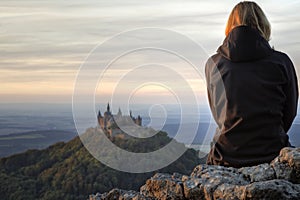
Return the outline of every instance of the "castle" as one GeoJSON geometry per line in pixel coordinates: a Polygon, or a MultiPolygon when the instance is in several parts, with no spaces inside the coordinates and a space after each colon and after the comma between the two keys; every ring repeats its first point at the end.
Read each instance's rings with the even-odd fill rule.
{"type": "Polygon", "coordinates": [[[121,109],[119,107],[118,113],[115,115],[112,114],[109,103],[107,105],[107,109],[102,117],[100,109],[97,116],[99,126],[100,126],[108,136],[113,137],[120,134],[124,134],[120,127],[125,126],[136,125],[141,126],[142,124],[142,119],[139,114],[137,118],[133,117],[132,112],[133,111],[130,111],[130,115],[122,115],[121,109]]]}

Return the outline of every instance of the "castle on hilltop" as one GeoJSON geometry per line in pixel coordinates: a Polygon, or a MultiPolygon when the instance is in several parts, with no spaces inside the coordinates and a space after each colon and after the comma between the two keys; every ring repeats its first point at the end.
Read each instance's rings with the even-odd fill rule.
{"type": "Polygon", "coordinates": [[[99,109],[97,117],[98,121],[98,124],[104,131],[108,136],[113,137],[119,134],[123,134],[123,132],[120,127],[121,126],[126,126],[135,125],[133,124],[140,126],[142,125],[142,119],[139,114],[137,118],[133,117],[131,109],[128,117],[128,115],[123,115],[121,110],[119,107],[118,113],[115,115],[112,114],[109,103],[107,105],[107,110],[105,111],[103,117],[100,110],[99,109]]]}

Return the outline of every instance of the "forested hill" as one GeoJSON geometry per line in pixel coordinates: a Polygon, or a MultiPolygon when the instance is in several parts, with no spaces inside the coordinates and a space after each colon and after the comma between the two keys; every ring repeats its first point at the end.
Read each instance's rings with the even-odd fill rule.
{"type": "MultiPolygon", "coordinates": [[[[146,179],[152,176],[156,172],[139,174],[132,174],[118,171],[104,165],[89,154],[82,144],[80,138],[77,137],[67,143],[57,143],[43,150],[29,150],[27,152],[0,159],[0,187],[1,199],[88,199],[88,194],[108,191],[113,188],[131,189],[136,190],[144,183],[146,179]]],[[[147,145],[145,145],[146,139],[136,139],[132,138],[128,139],[115,138],[114,143],[124,149],[127,149],[134,152],[137,148],[145,152],[156,149],[168,143],[170,139],[165,132],[160,132],[152,137],[147,139],[147,145]]],[[[171,173],[176,172],[184,174],[189,174],[195,166],[201,162],[196,151],[192,149],[188,149],[178,160],[167,167],[158,171],[161,172],[171,173]]]]}

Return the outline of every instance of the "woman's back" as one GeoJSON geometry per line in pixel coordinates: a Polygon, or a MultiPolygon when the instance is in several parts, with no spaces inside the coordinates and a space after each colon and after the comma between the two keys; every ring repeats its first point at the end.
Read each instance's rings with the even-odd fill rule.
{"type": "Polygon", "coordinates": [[[218,53],[210,58],[206,66],[206,74],[208,94],[211,110],[218,127],[214,140],[214,144],[210,152],[207,162],[208,164],[227,165],[237,167],[255,165],[260,163],[269,162],[277,156],[281,148],[289,146],[287,132],[291,125],[296,114],[298,97],[298,92],[297,79],[293,65],[287,55],[274,50],[269,46],[268,42],[257,29],[252,28],[249,26],[238,26],[232,29],[224,41],[223,45],[218,49],[218,53]]]}
{"type": "MultiPolygon", "coordinates": [[[[293,66],[289,59],[285,54],[275,51],[269,47],[268,43],[254,30],[246,26],[242,26],[234,29],[223,45],[219,49],[217,54],[213,56],[206,66],[206,74],[209,90],[210,101],[213,114],[219,127],[220,134],[216,134],[216,147],[217,152],[222,151],[219,156],[215,151],[214,156],[217,161],[217,157],[230,165],[242,166],[247,165],[252,165],[270,161],[277,156],[280,149],[288,145],[288,137],[286,132],[289,128],[296,113],[297,100],[293,98],[288,99],[286,92],[297,93],[297,80],[293,66]],[[239,43],[239,47],[225,44],[232,44],[239,43]],[[244,52],[242,48],[248,49],[244,52]]],[[[226,164],[216,162],[213,164],[226,164]]]]}

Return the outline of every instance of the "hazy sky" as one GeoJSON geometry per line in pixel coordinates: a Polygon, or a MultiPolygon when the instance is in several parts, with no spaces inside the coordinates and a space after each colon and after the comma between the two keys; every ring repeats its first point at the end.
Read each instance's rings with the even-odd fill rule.
{"type": "MultiPolygon", "coordinates": [[[[78,69],[90,52],[96,45],[121,32],[132,29],[146,27],[154,27],[170,29],[181,33],[191,38],[201,45],[209,55],[213,54],[224,39],[224,29],[229,12],[238,1],[222,1],[212,0],[208,1],[192,0],[179,1],[171,0],[165,1],[161,0],[144,1],[146,0],[126,1],[122,0],[114,1],[88,0],[81,1],[75,0],[70,1],[54,0],[1,0],[0,11],[0,102],[71,102],[74,83],[78,69]]],[[[276,49],[286,52],[294,62],[296,70],[300,72],[300,45],[299,41],[300,29],[300,1],[289,0],[256,1],[265,11],[272,25],[272,38],[270,42],[276,49]]],[[[126,79],[122,83],[121,92],[129,92],[125,89],[128,84],[136,96],[137,101],[145,102],[169,94],[168,89],[162,87],[158,84],[142,86],[140,80],[148,79],[157,75],[157,66],[151,66],[149,71],[136,71],[137,76],[126,79]],[[134,88],[129,85],[137,83],[134,88]],[[143,72],[149,76],[144,77],[143,72]]],[[[123,76],[125,72],[120,69],[108,72],[103,78],[102,84],[98,89],[100,94],[99,101],[108,101],[114,79],[108,75],[123,76]]],[[[199,93],[204,92],[204,81],[191,78],[189,82],[199,93]]],[[[141,57],[129,58],[124,57],[123,64],[127,61],[132,64],[141,57]]],[[[110,53],[120,47],[112,45],[110,53]]],[[[168,72],[160,74],[168,80],[168,72]]],[[[198,66],[201,71],[204,66],[198,66]]],[[[186,75],[192,72],[186,71],[186,75]]]]}

